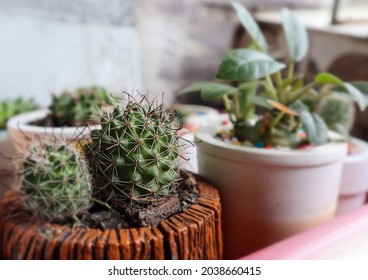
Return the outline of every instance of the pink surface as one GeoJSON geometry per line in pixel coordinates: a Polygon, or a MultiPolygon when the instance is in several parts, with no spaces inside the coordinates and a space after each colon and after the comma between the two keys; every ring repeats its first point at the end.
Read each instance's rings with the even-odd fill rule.
{"type": "Polygon", "coordinates": [[[244,257],[241,259],[251,260],[253,259],[260,260],[305,259],[327,259],[337,254],[342,255],[344,250],[348,250],[350,244],[356,246],[356,241],[362,239],[362,236],[368,235],[368,205],[354,211],[336,218],[324,224],[291,237],[267,247],[244,257]]]}

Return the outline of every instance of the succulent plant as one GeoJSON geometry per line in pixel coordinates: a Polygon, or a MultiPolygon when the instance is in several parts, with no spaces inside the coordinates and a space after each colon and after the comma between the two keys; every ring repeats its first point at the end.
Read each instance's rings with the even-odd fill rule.
{"type": "Polygon", "coordinates": [[[6,123],[9,118],[18,114],[36,109],[38,106],[33,99],[25,100],[24,98],[20,97],[14,100],[10,99],[1,101],[0,104],[0,130],[6,129],[6,123]]]}
{"type": "Polygon", "coordinates": [[[101,106],[109,104],[109,98],[107,90],[101,87],[95,86],[91,88],[81,88],[74,92],[65,91],[60,95],[53,95],[52,99],[52,103],[50,106],[51,113],[54,122],[56,126],[74,126],[85,125],[89,121],[91,116],[96,115],[99,106],[101,106]]]}
{"type": "Polygon", "coordinates": [[[179,174],[179,137],[176,125],[173,121],[174,116],[160,106],[144,99],[137,101],[130,97],[125,107],[116,103],[112,109],[101,112],[101,130],[92,130],[91,135],[92,142],[87,146],[87,153],[91,159],[91,164],[95,178],[94,197],[109,204],[115,209],[119,209],[124,202],[135,200],[137,202],[163,198],[170,194],[175,187],[179,174]]]}
{"type": "Polygon", "coordinates": [[[21,184],[20,191],[24,201],[25,208],[41,219],[50,221],[57,220],[63,220],[88,210],[91,204],[91,177],[88,172],[86,161],[80,157],[81,155],[77,148],[71,145],[38,144],[31,147],[29,155],[25,159],[23,163],[21,184]]]}
{"type": "Polygon", "coordinates": [[[341,134],[345,136],[349,135],[354,120],[355,110],[354,104],[348,99],[341,97],[333,96],[323,100],[319,106],[318,110],[320,115],[326,124],[328,128],[341,134]]]}
{"type": "Polygon", "coordinates": [[[286,8],[282,10],[282,24],[289,53],[289,60],[287,65],[274,59],[267,54],[268,48],[266,40],[256,22],[248,11],[240,3],[234,2],[232,4],[242,24],[252,41],[247,48],[240,48],[229,51],[219,66],[216,78],[227,82],[198,82],[181,90],[179,94],[197,91],[201,92],[202,98],[207,101],[219,98],[223,99],[226,110],[233,125],[233,134],[240,142],[250,142],[254,145],[297,147],[307,142],[313,145],[320,145],[328,142],[328,127],[315,110],[315,105],[326,97],[337,93],[331,89],[333,87],[358,104],[360,109],[364,110],[367,106],[367,100],[361,91],[350,83],[344,82],[334,75],[329,73],[318,73],[312,82],[307,83],[302,75],[295,72],[295,65],[304,59],[308,51],[308,39],[306,27],[286,8]],[[254,124],[252,111],[256,108],[263,108],[259,118],[254,124]],[[301,127],[306,135],[306,139],[299,137],[301,127]]]}

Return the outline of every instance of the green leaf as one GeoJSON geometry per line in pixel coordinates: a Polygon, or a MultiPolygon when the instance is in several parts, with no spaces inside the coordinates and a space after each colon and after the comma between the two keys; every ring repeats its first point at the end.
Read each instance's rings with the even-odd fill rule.
{"type": "Polygon", "coordinates": [[[357,103],[359,107],[362,111],[367,107],[368,103],[366,96],[356,87],[353,85],[349,83],[344,82],[334,75],[329,73],[320,73],[320,74],[316,76],[315,81],[317,84],[331,84],[336,86],[340,88],[345,92],[347,93],[349,97],[357,103]]]}
{"type": "Polygon", "coordinates": [[[232,5],[236,12],[241,23],[246,30],[253,41],[257,46],[258,49],[262,51],[267,52],[267,44],[265,39],[259,27],[247,9],[237,2],[233,1],[232,5]]]}
{"type": "Polygon", "coordinates": [[[223,60],[220,65],[217,74],[217,78],[227,80],[248,81],[257,79],[262,78],[275,72],[285,67],[286,65],[276,61],[266,54],[258,51],[247,49],[237,49],[228,52],[223,60]]]}
{"type": "Polygon", "coordinates": [[[213,82],[198,82],[187,87],[178,92],[178,96],[179,95],[192,92],[201,92],[202,100],[207,101],[219,98],[229,93],[237,91],[237,88],[225,84],[213,82]]]}
{"type": "Polygon", "coordinates": [[[344,83],[344,87],[347,91],[352,100],[356,101],[361,111],[365,110],[365,109],[367,106],[368,105],[367,98],[360,90],[349,83],[344,83]]]}
{"type": "Polygon", "coordinates": [[[268,101],[269,99],[267,97],[263,96],[251,96],[249,99],[250,102],[264,108],[271,110],[273,108],[269,102],[268,101]]]}
{"type": "Polygon", "coordinates": [[[308,46],[309,44],[307,31],[305,27],[288,9],[284,8],[282,11],[282,22],[283,28],[287,43],[289,52],[292,60],[298,62],[302,60],[306,55],[308,51],[308,46]]]}
{"type": "Polygon", "coordinates": [[[337,86],[344,87],[344,83],[338,77],[334,75],[329,73],[324,72],[319,74],[315,77],[315,82],[320,85],[325,84],[332,84],[337,86]]]}
{"type": "Polygon", "coordinates": [[[368,82],[366,81],[353,81],[355,82],[350,82],[350,84],[351,84],[359,90],[365,95],[368,95],[368,82]]]}
{"type": "Polygon", "coordinates": [[[323,121],[321,117],[314,113],[311,113],[307,111],[303,111],[300,115],[301,120],[303,128],[306,134],[309,141],[312,145],[320,145],[326,143],[328,138],[328,129],[324,121],[323,121]]]}

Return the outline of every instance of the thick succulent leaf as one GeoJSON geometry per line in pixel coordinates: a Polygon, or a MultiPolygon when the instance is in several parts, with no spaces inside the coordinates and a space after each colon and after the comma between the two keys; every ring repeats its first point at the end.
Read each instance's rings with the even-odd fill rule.
{"type": "Polygon", "coordinates": [[[330,84],[342,87],[344,87],[344,85],[343,81],[338,78],[338,77],[334,75],[329,73],[324,72],[319,74],[315,77],[315,82],[320,85],[325,84],[330,84]]]}
{"type": "Polygon", "coordinates": [[[236,12],[241,23],[248,33],[249,35],[252,39],[254,44],[256,44],[257,48],[262,51],[267,52],[267,44],[265,39],[259,27],[247,9],[237,2],[233,1],[232,5],[236,12]]]}
{"type": "Polygon", "coordinates": [[[250,102],[264,108],[269,109],[269,110],[273,108],[268,102],[269,99],[267,97],[263,96],[251,96],[249,99],[250,102]]]}
{"type": "Polygon", "coordinates": [[[292,60],[298,62],[304,59],[308,51],[308,46],[309,44],[307,31],[305,27],[288,9],[284,8],[282,12],[282,20],[283,28],[287,43],[289,52],[292,60]]]}
{"type": "Polygon", "coordinates": [[[202,99],[205,101],[216,99],[221,97],[232,92],[238,91],[237,90],[237,88],[225,84],[213,82],[198,82],[187,87],[178,92],[178,96],[179,95],[192,92],[201,92],[202,99]]]}
{"type": "Polygon", "coordinates": [[[253,80],[257,79],[262,78],[275,72],[285,67],[286,65],[278,62],[266,54],[258,51],[247,49],[238,49],[230,51],[226,54],[225,58],[220,65],[217,74],[217,78],[226,80],[247,81],[253,80]]]}
{"type": "Polygon", "coordinates": [[[307,111],[305,111],[300,114],[300,116],[303,128],[306,134],[309,141],[312,145],[320,145],[326,143],[328,138],[328,129],[325,123],[322,119],[321,117],[314,113],[311,113],[307,111]]]}
{"type": "Polygon", "coordinates": [[[352,99],[352,100],[356,101],[360,109],[360,110],[364,111],[368,104],[367,98],[360,90],[351,84],[349,83],[344,83],[344,86],[347,91],[347,92],[352,99]]]}
{"type": "Polygon", "coordinates": [[[351,84],[358,89],[365,95],[368,95],[368,82],[366,81],[353,81],[355,82],[350,82],[350,84],[351,84]]]}
{"type": "Polygon", "coordinates": [[[300,114],[305,111],[310,111],[308,106],[303,102],[299,100],[296,102],[294,102],[294,103],[290,105],[290,109],[293,111],[298,113],[299,114],[300,114]]]}
{"type": "Polygon", "coordinates": [[[368,103],[366,96],[356,87],[353,85],[349,83],[344,82],[334,75],[329,73],[320,73],[320,74],[316,76],[315,81],[317,84],[331,84],[336,86],[348,94],[349,97],[356,102],[361,110],[363,110],[367,107],[368,103]]]}

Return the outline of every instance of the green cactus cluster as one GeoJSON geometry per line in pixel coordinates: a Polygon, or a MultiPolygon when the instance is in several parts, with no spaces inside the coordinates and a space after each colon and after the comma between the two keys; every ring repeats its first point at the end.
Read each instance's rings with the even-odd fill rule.
{"type": "Polygon", "coordinates": [[[116,104],[113,109],[101,112],[101,130],[93,130],[91,134],[92,141],[87,147],[87,153],[90,157],[96,182],[94,196],[101,201],[105,201],[115,209],[119,209],[122,203],[133,200],[139,202],[166,197],[175,188],[179,173],[179,140],[178,129],[173,122],[175,116],[154,103],[149,103],[145,100],[136,101],[131,97],[125,106],[116,104]]]}
{"type": "Polygon", "coordinates": [[[35,109],[39,107],[38,106],[34,100],[32,99],[27,100],[21,97],[18,98],[13,100],[11,99],[4,100],[0,102],[0,130],[6,129],[6,123],[9,118],[18,114],[30,111],[35,109]]]}
{"type": "Polygon", "coordinates": [[[90,208],[91,204],[91,177],[88,172],[88,168],[85,160],[81,158],[80,152],[73,145],[63,145],[45,144],[43,145],[35,145],[30,149],[29,154],[24,160],[22,171],[22,183],[20,188],[20,192],[24,201],[25,208],[39,218],[47,221],[62,220],[72,217],[90,208]]]}
{"type": "Polygon", "coordinates": [[[350,100],[346,98],[334,96],[326,99],[321,102],[319,109],[319,113],[322,118],[326,124],[328,128],[334,131],[341,132],[341,128],[345,130],[345,132],[349,132],[353,123],[355,112],[354,106],[350,100]]]}
{"type": "Polygon", "coordinates": [[[109,97],[108,93],[106,89],[102,87],[95,86],[90,88],[80,88],[75,92],[65,91],[59,95],[53,95],[52,99],[52,103],[49,108],[51,111],[51,113],[55,126],[75,126],[84,125],[91,120],[90,117],[96,115],[98,111],[98,107],[101,106],[110,104],[109,97]]]}

